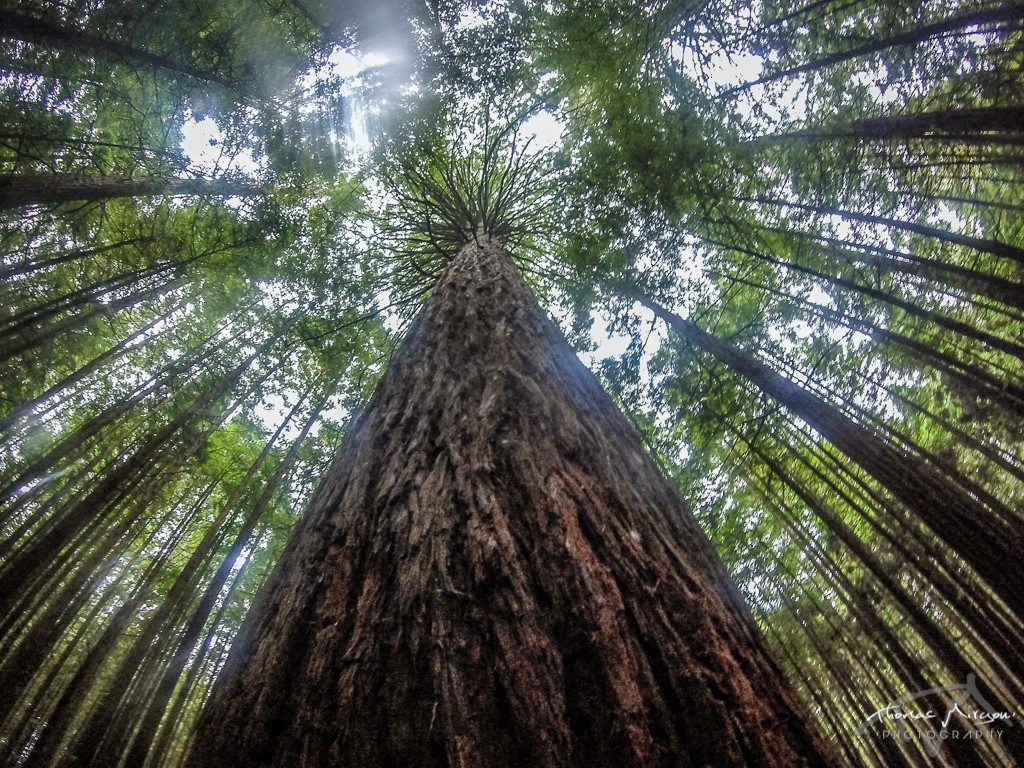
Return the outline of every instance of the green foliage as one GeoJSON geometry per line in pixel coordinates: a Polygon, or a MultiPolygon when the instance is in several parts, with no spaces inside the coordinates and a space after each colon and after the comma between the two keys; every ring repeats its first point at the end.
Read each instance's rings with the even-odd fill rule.
{"type": "MultiPolygon", "coordinates": [[[[849,764],[918,764],[913,744],[883,746],[855,734],[864,715],[917,688],[956,683],[966,668],[983,677],[994,702],[1020,711],[1023,624],[984,581],[891,491],[737,371],[664,327],[641,307],[651,300],[760,360],[889,446],[922,459],[976,501],[978,518],[996,530],[1020,530],[1024,483],[1020,421],[1024,408],[1024,196],[1021,128],[1005,118],[1024,105],[1019,75],[1023,27],[1018,5],[965,2],[562,2],[431,3],[373,17],[363,4],[265,0],[16,3],[10,12],[66,34],[6,33],[0,80],[0,180],[37,175],[237,179],[261,188],[253,197],[192,196],[91,199],[0,213],[0,588],[0,641],[0,682],[13,691],[0,710],[0,755],[50,766],[89,744],[111,754],[149,754],[147,768],[178,765],[194,718],[258,587],[272,570],[294,522],[387,362],[398,335],[452,252],[481,232],[498,236],[584,356],[602,348],[592,326],[602,317],[625,350],[594,365],[710,535],[793,680],[849,764]],[[199,169],[181,144],[186,126],[206,117],[218,126],[217,160],[199,169]],[[391,59],[353,75],[337,64],[388,45],[391,59]],[[563,129],[553,145],[529,138],[540,116],[563,129]],[[353,140],[365,128],[373,147],[353,140]]],[[[1013,746],[979,745],[984,764],[1011,765],[1013,746]]]]}

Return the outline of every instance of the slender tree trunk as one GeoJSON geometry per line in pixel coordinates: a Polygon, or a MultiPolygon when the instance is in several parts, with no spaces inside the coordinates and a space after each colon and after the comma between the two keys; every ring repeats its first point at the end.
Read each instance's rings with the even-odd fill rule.
{"type": "MultiPolygon", "coordinates": [[[[124,631],[137,616],[144,601],[152,598],[154,584],[164,573],[164,566],[193,520],[201,511],[220,479],[209,485],[188,514],[182,517],[174,532],[161,544],[162,548],[158,556],[150,563],[134,588],[131,596],[114,611],[106,626],[80,661],[69,681],[47,714],[45,729],[34,745],[30,754],[20,765],[50,765],[62,740],[66,738],[73,720],[80,712],[80,707],[95,691],[92,687],[104,664],[108,663],[117,644],[123,640],[124,631]]],[[[47,648],[50,644],[34,643],[37,655],[40,647],[47,648]]]]}
{"type": "Polygon", "coordinates": [[[108,59],[119,59],[139,65],[164,69],[186,75],[198,80],[217,84],[233,90],[238,88],[236,83],[216,72],[199,68],[164,55],[152,53],[132,46],[120,41],[102,37],[53,20],[20,14],[6,9],[0,20],[0,37],[20,40],[31,44],[75,51],[108,59]]]}
{"type": "MultiPolygon", "coordinates": [[[[826,666],[833,691],[846,699],[848,715],[856,725],[867,719],[877,705],[872,700],[886,702],[899,698],[890,688],[888,679],[878,674],[878,667],[869,663],[864,649],[842,651],[847,628],[834,625],[827,621],[827,636],[823,637],[819,626],[823,612],[814,607],[808,609],[784,590],[777,593],[809,643],[810,649],[826,666]],[[875,691],[865,697],[865,688],[875,691]],[[871,681],[865,686],[862,680],[871,681]]],[[[893,766],[915,766],[921,757],[920,748],[916,743],[895,739],[872,739],[868,742],[875,756],[873,764],[889,768],[893,766]]]]}
{"type": "Polygon", "coordinates": [[[235,538],[181,631],[171,645],[172,655],[143,694],[135,697],[135,707],[129,707],[130,723],[123,717],[113,721],[113,726],[106,735],[107,744],[115,749],[99,749],[93,758],[89,768],[115,768],[119,763],[116,747],[131,744],[126,754],[128,764],[141,766],[144,762],[173,693],[195,650],[195,646],[215,609],[219,596],[235,571],[238,560],[247,548],[260,520],[292,470],[299,452],[310,431],[319,419],[323,401],[315,404],[304,426],[279,464],[257,501],[247,513],[235,538]]]}
{"type": "Polygon", "coordinates": [[[903,535],[897,524],[895,531],[867,512],[856,499],[841,486],[838,479],[828,475],[809,458],[804,450],[786,441],[786,451],[831,492],[836,494],[846,507],[872,527],[872,551],[890,549],[893,554],[886,560],[897,560],[905,564],[901,571],[902,580],[896,580],[897,586],[906,580],[916,585],[926,582],[929,589],[928,603],[932,610],[940,610],[945,617],[956,614],[971,618],[969,629],[962,630],[961,641],[966,637],[979,649],[987,649],[992,664],[1000,669],[998,680],[1004,682],[1007,687],[1021,687],[1021,682],[1011,670],[1023,669],[1021,648],[1024,643],[1024,634],[1017,620],[1002,616],[973,600],[966,590],[951,577],[944,565],[931,551],[913,547],[913,537],[903,535]]]}
{"type": "Polygon", "coordinates": [[[1024,283],[1003,278],[993,274],[896,250],[844,241],[797,231],[770,227],[766,230],[788,237],[798,237],[807,242],[821,241],[827,245],[820,246],[819,252],[824,259],[831,261],[833,256],[850,263],[861,263],[886,270],[940,283],[951,288],[958,289],[965,293],[988,297],[1015,309],[1024,309],[1024,283]]]}
{"type": "Polygon", "coordinates": [[[1005,24],[1011,29],[1019,27],[1024,16],[1024,5],[1011,1],[1004,5],[972,12],[879,39],[832,54],[810,62],[766,75],[755,80],[725,91],[721,97],[730,97],[756,86],[794,75],[810,72],[848,60],[898,47],[913,46],[947,33],[980,25],[1005,24]]]}
{"type": "Polygon", "coordinates": [[[130,197],[199,195],[206,196],[252,196],[260,191],[251,185],[223,179],[198,179],[84,175],[55,173],[9,176],[0,180],[0,211],[33,205],[54,204],[76,201],[94,201],[130,197]]]}
{"type": "Polygon", "coordinates": [[[1021,532],[1007,525],[931,465],[878,438],[863,426],[853,421],[836,407],[774,371],[755,357],[716,337],[666,310],[647,298],[638,296],[639,300],[682,336],[745,378],[796,415],[868,473],[911,510],[986,581],[993,593],[1000,596],[1012,611],[1024,614],[1024,594],[1015,580],[1006,576],[1018,570],[1022,548],[1021,532]]]}
{"type": "Polygon", "coordinates": [[[765,30],[798,20],[803,24],[828,16],[832,16],[861,4],[864,0],[849,0],[845,2],[837,2],[837,0],[817,0],[801,7],[782,16],[767,20],[761,28],[765,30]]]}
{"type": "Polygon", "coordinates": [[[856,766],[862,763],[852,742],[853,727],[842,722],[837,704],[828,697],[815,682],[802,660],[798,658],[792,647],[791,643],[786,640],[770,620],[766,625],[766,634],[772,639],[773,647],[782,654],[782,660],[791,675],[802,685],[806,697],[811,699],[811,704],[827,723],[831,732],[831,738],[838,744],[844,755],[849,766],[856,766]]]}
{"type": "Polygon", "coordinates": [[[252,355],[224,376],[169,421],[149,436],[121,465],[98,481],[91,492],[81,503],[59,515],[45,531],[37,534],[0,569],[0,615],[7,616],[13,602],[29,591],[35,579],[45,572],[48,566],[60,562],[66,547],[74,541],[76,536],[100,525],[110,513],[113,504],[130,497],[132,489],[145,478],[151,461],[172,445],[182,429],[202,414],[235,385],[266,346],[252,355]]]}
{"type": "Polygon", "coordinates": [[[79,249],[68,251],[57,256],[39,260],[27,258],[15,264],[0,266],[0,279],[7,280],[19,276],[26,275],[39,270],[81,259],[92,258],[107,252],[124,248],[134,245],[144,245],[158,242],[158,237],[149,236],[129,239],[92,248],[79,249]]]}
{"type": "MultiPolygon", "coordinates": [[[[854,584],[819,538],[806,528],[783,500],[769,490],[764,481],[758,481],[759,489],[777,515],[790,529],[811,562],[845,605],[849,614],[857,616],[877,648],[882,649],[888,662],[909,690],[925,690],[937,684],[936,680],[922,677],[922,664],[917,658],[912,658],[905,642],[886,621],[877,596],[866,597],[864,573],[858,584],[854,584]]],[[[848,532],[841,539],[898,606],[901,619],[906,616],[929,652],[942,664],[954,680],[964,680],[968,675],[980,670],[971,664],[961,648],[948,635],[948,626],[942,628],[896,583],[896,579],[877,563],[860,540],[848,532]]],[[[757,449],[754,453],[804,501],[810,505],[813,512],[835,533],[839,534],[842,528],[827,520],[826,505],[791,480],[785,471],[757,449]]],[[[954,740],[947,745],[958,766],[986,766],[979,746],[954,740]]],[[[1010,709],[1018,697],[1001,685],[997,691],[985,689],[985,695],[999,707],[1010,709]]],[[[1022,757],[1022,745],[1013,733],[999,743],[1010,754],[1022,757]]],[[[926,665],[938,679],[943,679],[933,665],[926,665]]],[[[953,704],[948,700],[945,709],[953,704]]],[[[826,609],[816,606],[820,612],[826,609]]]]}
{"type": "Polygon", "coordinates": [[[910,232],[940,241],[1019,262],[1024,264],[1024,248],[992,239],[987,239],[961,234],[914,222],[896,219],[878,215],[861,213],[853,211],[807,204],[775,198],[769,199],[737,197],[736,200],[780,207],[789,207],[807,211],[821,215],[835,216],[910,232]]]}
{"type": "Polygon", "coordinates": [[[166,295],[192,282],[195,277],[185,274],[158,283],[105,303],[95,304],[81,312],[47,324],[24,330],[0,346],[0,358],[11,358],[47,343],[68,329],[86,326],[89,321],[114,314],[123,310],[166,295]]]}
{"type": "MultiPolygon", "coordinates": [[[[187,663],[192,647],[225,583],[233,572],[235,561],[272,498],[319,413],[311,417],[253,506],[246,512],[235,542],[215,572],[212,580],[203,587],[202,580],[208,576],[202,570],[212,554],[214,546],[222,541],[230,514],[239,512],[237,502],[300,407],[299,403],[264,448],[186,563],[158,607],[140,629],[110,675],[111,684],[97,700],[97,704],[76,735],[69,756],[63,761],[66,766],[88,765],[92,766],[117,765],[130,744],[139,719],[148,711],[159,718],[181,671],[187,663]],[[152,700],[153,691],[162,673],[170,687],[162,702],[152,700]],[[173,670],[166,668],[176,660],[166,658],[175,644],[183,646],[179,658],[180,668],[173,670]],[[192,607],[194,594],[201,586],[203,593],[198,606],[192,607]]],[[[36,761],[34,751],[25,767],[47,766],[49,757],[36,761]]],[[[139,754],[129,757],[129,765],[141,765],[145,757],[144,747],[139,754]]],[[[140,738],[159,724],[158,720],[136,737],[140,738]]]]}
{"type": "Polygon", "coordinates": [[[885,345],[901,356],[911,359],[918,365],[934,369],[948,380],[954,393],[963,393],[990,401],[1012,417],[1024,418],[1024,389],[991,375],[987,370],[962,360],[946,352],[913,338],[891,331],[852,315],[841,313],[803,298],[754,281],[749,281],[731,274],[723,274],[729,280],[753,287],[792,302],[821,318],[864,334],[880,345],[885,345]]]}
{"type": "Polygon", "coordinates": [[[65,294],[61,294],[33,306],[28,307],[3,320],[0,337],[6,341],[8,337],[17,341],[21,335],[30,335],[32,331],[44,326],[45,322],[63,313],[92,309],[110,301],[110,297],[116,297],[118,292],[141,285],[147,281],[173,269],[176,265],[168,261],[108,277],[65,294]]]}
{"type": "MultiPolygon", "coordinates": [[[[150,401],[149,407],[156,409],[166,398],[160,394],[174,380],[179,387],[196,376],[214,355],[230,342],[226,339],[218,339],[216,332],[189,348],[179,360],[173,361],[155,374],[133,392],[117,399],[116,403],[90,418],[73,431],[63,436],[58,443],[43,455],[36,457],[5,485],[0,490],[0,504],[5,505],[0,511],[0,523],[6,524],[17,510],[5,503],[18,496],[20,488],[53,471],[61,462],[66,462],[95,437],[102,434],[149,397],[156,395],[155,401],[150,401]]],[[[0,556],[7,557],[11,548],[0,546],[0,556]]]]}
{"type": "Polygon", "coordinates": [[[892,115],[855,121],[846,124],[822,126],[763,136],[753,140],[752,144],[757,145],[797,139],[819,140],[852,139],[871,141],[924,139],[987,143],[992,144],[1020,144],[1024,130],[1024,106],[989,106],[985,107],[939,110],[906,115],[892,115]]]}
{"type": "Polygon", "coordinates": [[[38,418],[53,409],[54,404],[44,407],[47,401],[57,397],[89,376],[103,365],[111,363],[129,351],[137,341],[159,325],[165,326],[154,334],[153,338],[167,332],[170,325],[169,320],[172,315],[180,310],[181,305],[176,305],[159,314],[155,318],[73,372],[30,400],[26,400],[0,419],[0,435],[6,433],[21,420],[33,416],[38,418]]]}
{"type": "Polygon", "coordinates": [[[282,568],[259,597],[199,727],[188,762],[192,766],[480,766],[822,766],[828,763],[711,546],[617,409],[541,311],[499,245],[467,245],[451,263],[339,455],[284,555],[282,568]]]}
{"type": "MultiPolygon", "coordinates": [[[[822,499],[793,479],[786,470],[752,443],[748,443],[754,452],[766,465],[776,477],[780,478],[835,535],[846,547],[850,553],[889,595],[899,607],[902,615],[906,617],[935,654],[958,678],[965,678],[972,670],[965,661],[961,649],[936,625],[935,621],[919,603],[917,598],[912,597],[893,574],[878,559],[873,552],[842,520],[822,499]]],[[[1006,647],[1006,658],[1016,662],[1020,652],[1017,647],[1006,647]]],[[[791,518],[792,525],[798,525],[799,521],[791,518]]]]}
{"type": "MultiPolygon", "coordinates": [[[[232,577],[231,583],[216,613],[210,622],[203,639],[181,682],[172,700],[167,707],[161,726],[148,750],[145,765],[154,768],[164,765],[177,734],[189,731],[193,722],[193,717],[183,716],[186,705],[196,700],[195,693],[210,659],[211,649],[222,625],[224,615],[228,608],[232,606],[235,593],[247,578],[249,569],[253,562],[253,551],[247,557],[232,577]]],[[[256,580],[259,584],[261,574],[257,574],[256,580]]]]}
{"type": "Polygon", "coordinates": [[[898,308],[908,315],[971,339],[1024,361],[1024,346],[983,331],[970,324],[919,306],[896,295],[840,277],[833,276],[792,261],[785,261],[751,249],[731,246],[712,240],[706,241],[751,256],[780,267],[797,271],[844,289],[867,296],[877,301],[889,304],[898,308]]]}

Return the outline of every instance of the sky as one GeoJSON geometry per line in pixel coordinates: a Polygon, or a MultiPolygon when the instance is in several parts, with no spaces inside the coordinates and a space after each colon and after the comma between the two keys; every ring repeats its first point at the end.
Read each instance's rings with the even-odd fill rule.
{"type": "MultiPolygon", "coordinates": [[[[328,58],[323,69],[309,72],[300,79],[300,84],[312,93],[319,78],[338,82],[345,98],[349,119],[336,136],[338,142],[344,146],[344,154],[357,162],[365,157],[371,145],[366,119],[367,106],[360,94],[366,71],[387,64],[388,57],[373,53],[358,55],[338,47],[328,58]]],[[[249,175],[257,175],[264,164],[247,149],[228,159],[224,153],[224,133],[213,118],[207,116],[199,120],[190,117],[182,127],[182,149],[189,161],[188,173],[207,177],[229,169],[249,175]]],[[[755,79],[760,75],[765,61],[756,56],[730,57],[719,54],[711,56],[709,65],[699,74],[696,69],[696,62],[682,49],[679,58],[681,69],[695,77],[702,77],[709,90],[716,91],[755,79]]],[[[631,340],[630,335],[609,332],[610,317],[596,309],[592,314],[591,339],[596,349],[579,353],[581,360],[592,369],[596,369],[605,358],[619,358],[626,352],[631,340]]],[[[531,146],[539,150],[558,147],[565,124],[551,111],[539,111],[524,122],[521,135],[531,139],[531,146]]],[[[283,416],[283,405],[277,401],[266,403],[261,416],[270,428],[283,416]]],[[[665,333],[659,324],[654,324],[654,330],[641,363],[641,370],[646,371],[646,360],[657,348],[665,333]]],[[[651,314],[637,304],[633,314],[640,317],[644,326],[651,327],[651,314]]],[[[799,97],[793,94],[789,104],[779,108],[800,109],[799,97]]]]}

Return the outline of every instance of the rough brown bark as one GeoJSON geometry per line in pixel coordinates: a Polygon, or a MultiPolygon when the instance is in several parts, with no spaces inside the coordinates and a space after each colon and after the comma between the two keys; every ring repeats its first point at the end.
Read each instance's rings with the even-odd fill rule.
{"type": "Polygon", "coordinates": [[[540,310],[501,247],[487,240],[466,246],[450,265],[347,441],[285,553],[282,567],[260,595],[203,717],[187,764],[193,768],[221,766],[420,766],[824,766],[828,762],[712,548],[613,403],[540,310]]]}

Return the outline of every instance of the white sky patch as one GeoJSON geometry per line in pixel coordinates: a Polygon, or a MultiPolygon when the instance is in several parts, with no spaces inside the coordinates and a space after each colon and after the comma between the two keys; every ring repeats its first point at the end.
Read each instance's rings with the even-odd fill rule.
{"type": "MultiPolygon", "coordinates": [[[[700,58],[693,49],[674,43],[670,51],[680,65],[682,73],[701,85],[709,95],[717,95],[727,90],[756,80],[765,74],[766,58],[747,52],[729,54],[720,50],[702,51],[700,58]]],[[[766,85],[755,86],[737,95],[733,102],[736,112],[749,122],[754,124],[755,133],[767,133],[777,129],[779,124],[804,121],[808,113],[806,95],[800,80],[791,80],[781,92],[774,90],[771,98],[766,98],[766,85]]],[[[778,84],[773,84],[773,89],[779,89],[778,84]]]]}
{"type": "Polygon", "coordinates": [[[632,339],[628,334],[609,334],[607,330],[610,322],[610,318],[598,309],[591,312],[592,328],[591,338],[598,348],[590,352],[579,354],[580,358],[591,368],[597,368],[601,360],[611,357],[617,358],[622,356],[626,351],[632,339]]]}
{"type": "Polygon", "coordinates": [[[330,139],[344,148],[351,162],[358,166],[369,152],[372,141],[366,124],[371,101],[363,95],[371,88],[364,75],[370,70],[387,65],[391,60],[388,56],[374,52],[357,53],[337,46],[330,54],[323,65],[312,69],[299,78],[299,84],[308,95],[306,102],[299,108],[304,114],[312,114],[320,109],[317,95],[319,83],[335,90],[345,101],[346,125],[336,125],[333,118],[328,114],[330,139]]]}
{"type": "Polygon", "coordinates": [[[347,81],[355,80],[368,69],[386,64],[390,61],[387,56],[373,52],[366,52],[359,56],[338,46],[329,56],[327,60],[330,73],[338,76],[347,81]]]}
{"type": "Polygon", "coordinates": [[[541,110],[523,122],[521,130],[522,135],[528,138],[532,137],[531,148],[540,151],[551,149],[559,146],[562,142],[562,135],[567,125],[553,113],[546,110],[541,110]]]}
{"type": "Polygon", "coordinates": [[[887,71],[883,65],[879,64],[872,71],[862,71],[855,74],[851,79],[851,84],[858,85],[865,87],[875,103],[882,105],[902,104],[905,99],[905,94],[901,94],[899,88],[889,88],[887,82],[887,71]]]}
{"type": "Polygon", "coordinates": [[[745,53],[729,55],[720,50],[710,52],[702,51],[700,58],[692,48],[673,43],[670,49],[671,55],[680,63],[683,73],[697,82],[705,85],[712,92],[728,89],[757,79],[763,73],[765,59],[753,53],[745,53]]]}
{"type": "Polygon", "coordinates": [[[181,148],[189,162],[187,171],[199,176],[214,176],[223,174],[227,170],[239,171],[249,176],[257,175],[263,168],[263,163],[255,158],[251,148],[247,147],[235,152],[229,152],[224,143],[225,137],[224,132],[214,119],[208,116],[198,121],[190,114],[186,119],[181,129],[182,137],[181,148]]]}
{"type": "MultiPolygon", "coordinates": [[[[289,410],[283,397],[276,393],[272,393],[260,401],[252,410],[253,415],[268,431],[273,432],[278,428],[286,416],[289,410]]],[[[290,424],[289,428],[293,429],[295,435],[301,429],[301,425],[290,424]]],[[[290,435],[284,434],[285,439],[290,435]]],[[[287,427],[285,433],[289,432],[287,427]]]]}
{"type": "Polygon", "coordinates": [[[967,228],[968,220],[958,212],[954,210],[944,203],[940,203],[936,208],[932,218],[935,223],[943,226],[954,232],[964,232],[967,228]]]}
{"type": "MultiPolygon", "coordinates": [[[[594,309],[591,315],[592,322],[591,339],[597,346],[593,351],[577,353],[580,360],[592,370],[599,370],[601,361],[610,358],[621,358],[626,352],[634,337],[621,333],[609,333],[610,317],[599,309],[594,309]]],[[[637,302],[633,307],[631,314],[639,317],[640,338],[645,343],[639,366],[641,378],[646,384],[649,374],[649,362],[667,336],[662,322],[652,323],[654,316],[652,312],[637,302]]]]}
{"type": "Polygon", "coordinates": [[[457,31],[461,31],[478,28],[482,26],[486,23],[486,19],[482,16],[474,9],[472,8],[463,11],[455,27],[457,31]]]}
{"type": "Polygon", "coordinates": [[[738,54],[729,56],[721,53],[713,57],[708,72],[710,83],[718,88],[731,88],[755,80],[762,74],[764,67],[764,58],[751,53],[738,54]]]}
{"type": "Polygon", "coordinates": [[[835,304],[831,296],[819,286],[815,285],[811,289],[806,296],[807,300],[819,305],[835,309],[835,304]]]}
{"type": "Polygon", "coordinates": [[[369,154],[372,143],[367,124],[368,110],[362,98],[356,93],[346,99],[349,110],[348,120],[344,134],[344,144],[358,163],[369,154]]]}
{"type": "Polygon", "coordinates": [[[223,150],[222,144],[224,137],[223,132],[212,118],[207,117],[198,122],[190,116],[183,125],[181,130],[183,137],[181,146],[194,170],[200,173],[209,173],[218,166],[223,150]]]}

